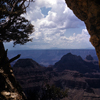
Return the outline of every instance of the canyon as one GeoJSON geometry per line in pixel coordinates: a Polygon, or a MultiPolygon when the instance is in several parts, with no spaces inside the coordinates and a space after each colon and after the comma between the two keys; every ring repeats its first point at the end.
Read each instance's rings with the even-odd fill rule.
{"type": "Polygon", "coordinates": [[[100,75],[99,66],[94,64],[91,60],[90,62],[84,60],[79,56],[74,55],[70,53],[64,55],[60,60],[53,65],[52,66],[44,67],[40,65],[36,62],[33,60],[28,58],[26,59],[19,59],[15,64],[13,67],[14,73],[17,80],[21,85],[23,89],[27,96],[27,97],[29,96],[29,92],[32,91],[32,94],[38,95],[42,95],[40,94],[39,94],[43,85],[48,84],[53,85],[53,84],[62,89],[68,89],[68,97],[66,98],[61,99],[64,100],[79,100],[77,99],[84,100],[99,100],[100,98],[99,91],[100,93],[100,75]]]}

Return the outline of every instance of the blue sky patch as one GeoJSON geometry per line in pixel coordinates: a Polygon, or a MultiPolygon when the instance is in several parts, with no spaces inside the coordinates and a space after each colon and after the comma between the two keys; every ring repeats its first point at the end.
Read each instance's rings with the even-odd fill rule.
{"type": "Polygon", "coordinates": [[[40,7],[42,14],[44,14],[45,16],[49,14],[47,13],[52,9],[50,8],[42,7],[41,9],[40,7]]]}

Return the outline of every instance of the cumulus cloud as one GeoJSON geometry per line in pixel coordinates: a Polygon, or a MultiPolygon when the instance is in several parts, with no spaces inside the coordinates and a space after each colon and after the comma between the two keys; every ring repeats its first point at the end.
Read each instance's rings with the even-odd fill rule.
{"type": "Polygon", "coordinates": [[[44,1],[44,0],[39,1],[41,0],[36,0],[36,2],[32,4],[30,5],[30,9],[28,9],[28,14],[27,12],[26,18],[27,18],[32,21],[32,23],[36,22],[37,23],[38,21],[38,27],[40,26],[42,28],[61,28],[59,29],[72,28],[79,27],[83,25],[84,25],[83,22],[78,19],[73,13],[66,5],[64,1],[65,0],[58,1],[60,0],[55,0],[55,2],[52,0],[48,0],[44,1]],[[40,8],[42,7],[51,7],[51,10],[49,11],[47,16],[45,17],[43,17],[43,13],[42,15],[40,8]],[[36,3],[36,6],[35,4],[36,3]]]}
{"type": "Polygon", "coordinates": [[[88,48],[92,48],[92,47],[89,41],[90,36],[89,35],[87,31],[87,29],[82,29],[82,30],[81,34],[73,33],[73,35],[69,37],[64,36],[66,35],[61,36],[60,34],[55,36],[56,37],[52,37],[55,38],[55,39],[51,41],[51,43],[54,47],[58,47],[66,49],[65,48],[71,49],[69,48],[75,48],[73,49],[77,48],[75,49],[88,48]]]}
{"type": "Polygon", "coordinates": [[[72,34],[74,35],[67,37],[66,35],[65,37],[65,32],[63,29],[62,33],[60,30],[58,34],[43,34],[42,38],[38,39],[33,39],[35,40],[31,43],[32,42],[28,43],[28,47],[32,49],[33,48],[38,49],[42,49],[40,48],[45,49],[57,48],[66,49],[84,49],[88,48],[86,49],[92,48],[94,47],[90,44],[89,39],[90,37],[87,31],[87,29],[82,29],[82,32],[80,34],[74,33],[72,34]]]}
{"type": "Polygon", "coordinates": [[[23,16],[29,20],[31,21],[31,22],[35,27],[35,32],[29,37],[33,38],[33,42],[30,42],[25,45],[26,48],[44,49],[55,48],[53,47],[62,48],[92,48],[91,44],[89,42],[89,37],[88,33],[86,29],[82,29],[82,33],[81,31],[80,34],[76,32],[73,32],[73,35],[68,36],[64,34],[67,34],[67,29],[73,29],[77,28],[77,30],[81,27],[85,27],[84,23],[76,17],[73,13],[67,6],[65,3],[65,0],[35,0],[35,2],[30,4],[30,6],[31,7],[27,8],[27,13],[24,15],[23,16]],[[49,8],[51,9],[47,12],[47,15],[45,15],[44,16],[43,11],[41,11],[41,8],[44,8],[42,7],[49,8]]]}

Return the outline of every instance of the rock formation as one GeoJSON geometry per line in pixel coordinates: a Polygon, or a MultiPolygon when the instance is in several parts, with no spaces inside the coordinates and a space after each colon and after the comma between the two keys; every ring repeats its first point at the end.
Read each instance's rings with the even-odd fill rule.
{"type": "Polygon", "coordinates": [[[28,68],[30,67],[35,68],[41,68],[41,67],[38,63],[33,60],[29,58],[25,58],[27,59],[19,59],[15,64],[13,67],[18,67],[25,68],[25,67],[28,68]],[[15,65],[16,65],[17,66],[15,66],[15,65]]]}
{"type": "Polygon", "coordinates": [[[41,90],[45,83],[49,83],[50,85],[55,84],[55,86],[59,87],[62,89],[68,89],[68,98],[62,99],[59,100],[100,100],[100,72],[98,72],[99,68],[98,66],[98,70],[95,67],[96,67],[94,64],[95,71],[96,69],[97,71],[95,72],[94,73],[93,66],[90,65],[93,63],[86,62],[79,56],[73,55],[70,53],[69,53],[65,55],[61,58],[61,60],[57,62],[54,66],[50,67],[43,67],[41,66],[36,62],[31,59],[19,59],[15,64],[13,67],[14,73],[16,77],[16,78],[19,82],[23,88],[27,96],[28,100],[38,100],[36,99],[29,99],[30,96],[31,98],[31,94],[33,98],[37,98],[42,94],[41,90]],[[68,65],[72,63],[72,65],[77,65],[73,67],[75,68],[73,70],[72,67],[74,66],[70,66],[68,65]],[[76,69],[78,65],[79,70],[77,72],[76,69]],[[56,70],[55,71],[55,67],[59,69],[61,71],[56,70]],[[83,70],[86,72],[88,73],[83,73],[83,70]],[[28,62],[28,66],[27,64],[28,62]],[[60,63],[60,67],[59,65],[60,63]],[[81,71],[82,73],[80,73],[81,71]],[[83,65],[85,66],[82,66],[83,65]]]}
{"type": "Polygon", "coordinates": [[[7,57],[7,49],[6,52],[3,46],[2,42],[0,42],[0,49],[1,47],[0,52],[0,100],[26,100],[26,97],[23,92],[22,89],[16,80],[14,75],[13,72],[13,71],[10,65],[10,62],[17,58],[19,56],[14,57],[14,59],[9,60],[7,57]]]}
{"type": "Polygon", "coordinates": [[[73,9],[74,14],[80,19],[83,21],[84,21],[84,22],[91,37],[90,36],[90,41],[94,47],[95,47],[96,51],[99,61],[99,66],[100,64],[100,9],[99,11],[100,5],[100,1],[98,0],[65,0],[68,6],[72,11],[73,9]]]}
{"type": "Polygon", "coordinates": [[[62,71],[66,69],[69,70],[75,70],[81,73],[88,73],[86,72],[90,73],[88,72],[94,72],[99,71],[99,69],[98,65],[95,65],[91,62],[87,62],[85,61],[79,56],[74,55],[70,53],[69,53],[65,55],[60,59],[62,60],[59,60],[56,64],[55,62],[54,68],[59,71],[62,71]]]}
{"type": "Polygon", "coordinates": [[[93,60],[93,57],[91,55],[87,55],[86,58],[86,60],[93,60]]]}

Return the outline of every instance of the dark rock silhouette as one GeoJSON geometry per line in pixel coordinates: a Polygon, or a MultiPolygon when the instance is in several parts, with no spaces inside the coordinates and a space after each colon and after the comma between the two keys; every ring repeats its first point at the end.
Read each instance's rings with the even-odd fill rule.
{"type": "Polygon", "coordinates": [[[99,65],[98,60],[92,59],[94,58],[90,55],[87,55],[85,59],[86,62],[90,62],[93,63],[93,64],[98,66],[99,65]]]}
{"type": "Polygon", "coordinates": [[[38,63],[33,60],[29,58],[25,59],[20,59],[17,61],[13,67],[17,67],[26,68],[24,67],[30,68],[28,67],[37,68],[41,68],[41,67],[38,63]]]}
{"type": "MultiPolygon", "coordinates": [[[[70,53],[69,53],[65,55],[61,58],[61,60],[57,62],[54,66],[44,67],[41,66],[31,59],[20,59],[15,63],[14,67],[13,67],[16,78],[19,82],[23,88],[23,89],[29,98],[30,97],[29,92],[30,91],[32,91],[32,93],[41,93],[41,86],[42,88],[43,84],[48,83],[51,85],[54,84],[58,87],[62,88],[63,89],[69,89],[69,94],[68,98],[72,100],[81,100],[81,99],[85,100],[85,98],[88,100],[91,98],[94,100],[98,99],[99,100],[100,96],[99,93],[100,87],[99,83],[100,74],[98,71],[98,66],[96,66],[92,63],[87,62],[85,61],[79,56],[74,55],[70,53]],[[29,66],[26,64],[24,63],[28,62],[30,63],[29,66]],[[24,66],[22,66],[22,61],[24,64],[24,66]],[[78,67],[76,66],[81,65],[78,67]],[[74,68],[71,67],[75,66],[74,67],[74,68]],[[68,66],[65,66],[66,65],[68,66]],[[80,69],[77,69],[78,68],[80,69]]],[[[67,100],[67,98],[65,99],[67,100]]],[[[36,95],[37,97],[37,94],[36,95]]]]}
{"type": "Polygon", "coordinates": [[[92,56],[91,55],[87,55],[86,58],[86,60],[94,60],[92,56]]]}
{"type": "Polygon", "coordinates": [[[99,67],[98,66],[93,64],[94,63],[84,61],[80,56],[77,56],[70,53],[69,53],[65,55],[60,59],[62,60],[59,60],[56,64],[55,62],[54,68],[59,71],[68,70],[75,70],[80,72],[81,73],[88,73],[86,72],[90,73],[88,72],[94,72],[99,71],[99,67]]]}

